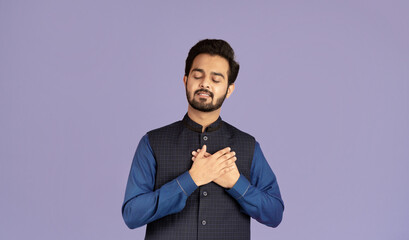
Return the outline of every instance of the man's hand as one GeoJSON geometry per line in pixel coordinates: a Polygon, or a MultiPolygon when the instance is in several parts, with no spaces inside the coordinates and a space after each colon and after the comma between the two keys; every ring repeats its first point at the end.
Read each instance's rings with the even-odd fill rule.
{"type": "Polygon", "coordinates": [[[212,155],[208,155],[208,157],[205,157],[206,149],[207,149],[205,144],[200,151],[196,156],[193,164],[189,172],[193,180],[196,184],[198,186],[204,185],[237,168],[234,162],[236,161],[235,153],[230,151],[232,150],[228,147],[220,150],[212,155]]]}
{"type": "MultiPolygon", "coordinates": [[[[240,177],[240,173],[239,172],[236,164],[234,162],[233,164],[234,166],[232,170],[227,172],[216,179],[212,181],[224,188],[232,188],[240,177]]],[[[201,149],[197,149],[197,151],[193,151],[192,153],[193,157],[192,156],[192,161],[195,161],[197,156],[203,151],[201,149]]],[[[207,152],[204,152],[203,156],[206,158],[207,158],[213,155],[207,152]]]]}

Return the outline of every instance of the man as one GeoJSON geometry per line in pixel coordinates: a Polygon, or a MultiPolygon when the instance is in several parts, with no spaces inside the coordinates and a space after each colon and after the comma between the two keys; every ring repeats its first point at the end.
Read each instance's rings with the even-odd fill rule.
{"type": "Polygon", "coordinates": [[[145,239],[224,239],[250,239],[250,220],[249,216],[266,225],[276,227],[281,221],[284,208],[276,178],[263,155],[259,145],[253,137],[222,121],[219,115],[223,101],[233,93],[235,87],[234,83],[239,71],[239,65],[234,58],[234,52],[228,43],[222,40],[211,40],[207,39],[198,42],[190,51],[186,60],[185,74],[183,79],[189,104],[187,113],[182,120],[161,128],[148,132],[141,140],[137,148],[130,171],[122,211],[125,222],[130,229],[148,224],[145,239]]]}

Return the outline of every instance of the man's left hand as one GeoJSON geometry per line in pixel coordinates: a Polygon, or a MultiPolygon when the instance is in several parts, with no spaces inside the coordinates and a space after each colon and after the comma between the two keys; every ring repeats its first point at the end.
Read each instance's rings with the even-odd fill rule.
{"type": "MultiPolygon", "coordinates": [[[[224,188],[225,188],[229,189],[233,187],[239,178],[240,177],[240,173],[239,172],[236,164],[234,162],[234,169],[226,173],[218,178],[214,180],[214,182],[224,188]]],[[[192,161],[194,161],[197,155],[200,151],[200,149],[196,149],[198,150],[192,152],[193,158],[192,156],[192,161]]],[[[210,153],[206,152],[204,153],[204,157],[210,157],[211,155],[210,153]]]]}

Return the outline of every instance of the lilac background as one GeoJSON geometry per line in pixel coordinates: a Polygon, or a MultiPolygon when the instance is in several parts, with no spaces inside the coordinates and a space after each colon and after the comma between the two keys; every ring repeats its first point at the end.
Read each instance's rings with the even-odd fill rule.
{"type": "Polygon", "coordinates": [[[120,211],[129,169],[137,143],[147,131],[181,119],[187,109],[182,80],[185,58],[190,47],[202,38],[223,38],[230,42],[242,67],[236,83],[236,91],[223,107],[222,118],[256,137],[277,176],[286,206],[283,222],[276,230],[252,221],[252,239],[306,239],[310,240],[343,239],[409,239],[409,123],[409,5],[407,1],[262,1],[249,3],[233,1],[207,1],[201,4],[190,1],[62,1],[0,1],[0,214],[0,239],[143,239],[145,227],[129,231],[123,222],[120,211]]]}

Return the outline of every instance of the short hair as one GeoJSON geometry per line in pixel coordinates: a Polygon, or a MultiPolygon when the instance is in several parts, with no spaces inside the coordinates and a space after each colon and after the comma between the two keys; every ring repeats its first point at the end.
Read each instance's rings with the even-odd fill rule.
{"type": "Polygon", "coordinates": [[[235,60],[235,56],[234,51],[230,45],[226,41],[219,39],[204,39],[195,44],[190,50],[186,59],[185,72],[185,76],[188,76],[192,66],[193,61],[197,55],[202,54],[218,55],[224,58],[228,61],[229,65],[228,78],[228,86],[234,83],[238,75],[239,70],[240,66],[235,60]]]}

